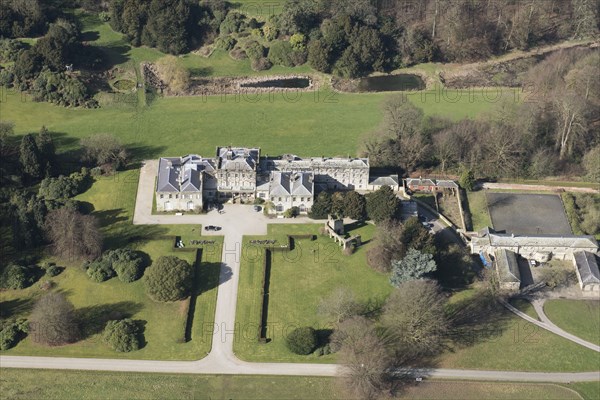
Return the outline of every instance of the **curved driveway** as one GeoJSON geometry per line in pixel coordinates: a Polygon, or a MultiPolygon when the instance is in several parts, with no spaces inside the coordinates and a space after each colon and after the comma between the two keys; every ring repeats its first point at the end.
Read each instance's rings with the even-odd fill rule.
{"type": "MultiPolygon", "coordinates": [[[[254,213],[249,206],[234,206],[225,207],[225,214],[220,214],[214,211],[205,215],[151,215],[156,161],[148,161],[141,169],[133,224],[210,224],[222,226],[223,231],[212,233],[224,236],[222,263],[216,308],[211,351],[205,358],[197,361],[168,361],[43,357],[13,356],[0,356],[0,367],[58,369],[177,373],[218,374],[287,375],[314,376],[336,376],[342,367],[332,364],[268,363],[251,363],[239,360],[233,352],[235,325],[235,317],[240,268],[242,239],[244,235],[258,235],[267,233],[267,225],[271,223],[296,223],[301,221],[285,219],[268,219],[260,213],[254,213]]],[[[458,379],[551,382],[594,381],[600,379],[600,372],[570,373],[547,373],[500,371],[434,369],[415,369],[410,371],[415,376],[458,379]]],[[[307,219],[305,222],[323,223],[307,219]]]]}
{"type": "Polygon", "coordinates": [[[600,346],[589,342],[582,339],[563,330],[551,322],[546,316],[543,311],[543,302],[539,303],[535,299],[532,303],[536,311],[542,320],[544,322],[541,322],[529,316],[516,308],[504,300],[499,301],[510,311],[529,322],[564,338],[596,352],[600,352],[600,346]]]}

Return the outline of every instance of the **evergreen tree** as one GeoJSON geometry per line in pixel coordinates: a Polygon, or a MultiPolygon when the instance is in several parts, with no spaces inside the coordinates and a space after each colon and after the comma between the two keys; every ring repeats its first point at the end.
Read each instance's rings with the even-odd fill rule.
{"type": "Polygon", "coordinates": [[[23,169],[23,173],[28,176],[35,179],[42,177],[42,169],[40,153],[33,135],[27,134],[22,139],[20,147],[20,161],[23,169]]]}
{"type": "Polygon", "coordinates": [[[400,201],[390,187],[386,185],[374,192],[370,193],[366,196],[366,206],[368,215],[374,222],[379,223],[386,220],[396,218],[400,205],[400,201]]]}
{"type": "Polygon", "coordinates": [[[326,219],[331,212],[332,208],[332,197],[331,193],[323,191],[316,198],[313,204],[309,213],[309,217],[315,219],[326,219]]]}
{"type": "Polygon", "coordinates": [[[390,282],[393,286],[398,287],[404,282],[415,280],[422,279],[425,274],[433,272],[437,269],[436,263],[431,254],[425,253],[414,249],[410,249],[402,260],[392,262],[392,274],[390,278],[390,282]]]}
{"type": "Polygon", "coordinates": [[[44,125],[41,129],[36,139],[36,144],[39,152],[40,158],[40,163],[44,170],[43,172],[45,176],[51,176],[53,172],[53,169],[55,161],[55,147],[51,136],[48,130],[44,125]]]}

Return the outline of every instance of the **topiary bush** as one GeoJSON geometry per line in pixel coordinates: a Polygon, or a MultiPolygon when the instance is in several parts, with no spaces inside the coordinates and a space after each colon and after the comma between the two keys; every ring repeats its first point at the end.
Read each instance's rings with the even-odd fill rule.
{"type": "Polygon", "coordinates": [[[138,323],[128,318],[126,319],[109,321],[104,330],[102,336],[103,341],[111,346],[115,350],[118,352],[129,352],[137,350],[140,348],[142,331],[138,323]]]}
{"type": "Polygon", "coordinates": [[[145,271],[144,280],[147,295],[153,300],[161,302],[170,302],[180,300],[186,297],[190,294],[194,272],[192,268],[188,262],[173,256],[161,256],[145,271]]]}
{"type": "Polygon", "coordinates": [[[317,345],[317,335],[315,330],[311,327],[302,327],[296,329],[289,334],[286,338],[286,344],[289,350],[296,354],[303,355],[307,355],[312,353],[315,349],[317,345]]]}

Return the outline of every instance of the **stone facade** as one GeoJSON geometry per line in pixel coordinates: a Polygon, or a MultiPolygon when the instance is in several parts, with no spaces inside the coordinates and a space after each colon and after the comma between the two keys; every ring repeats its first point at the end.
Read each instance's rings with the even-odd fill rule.
{"type": "Polygon", "coordinates": [[[370,168],[368,158],[337,157],[324,157],[302,158],[290,154],[279,157],[261,157],[259,148],[217,147],[215,158],[204,158],[198,155],[160,159],[156,192],[157,211],[188,210],[202,207],[204,201],[215,201],[232,200],[251,201],[258,197],[273,203],[277,213],[282,212],[292,207],[298,207],[301,213],[307,213],[312,206],[315,194],[323,190],[350,190],[365,191],[376,190],[384,184],[390,184],[395,191],[400,189],[398,177],[394,175],[387,177],[369,177],[370,168]]]}

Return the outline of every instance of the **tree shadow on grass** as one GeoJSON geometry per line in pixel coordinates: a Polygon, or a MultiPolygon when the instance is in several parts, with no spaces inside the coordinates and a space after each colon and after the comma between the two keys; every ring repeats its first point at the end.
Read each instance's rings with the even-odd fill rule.
{"type": "Polygon", "coordinates": [[[146,340],[144,335],[147,323],[147,321],[143,320],[133,320],[133,321],[138,328],[139,329],[138,338],[139,342],[139,346],[138,350],[140,350],[144,348],[148,344],[146,340]]]}
{"type": "Polygon", "coordinates": [[[471,297],[465,299],[449,307],[447,314],[450,324],[450,329],[448,337],[452,343],[463,346],[471,346],[502,335],[510,318],[506,311],[491,294],[482,291],[471,297]]]}
{"type": "Polygon", "coordinates": [[[333,329],[317,329],[316,331],[317,343],[317,348],[322,347],[330,343],[330,338],[333,333],[333,329]]]}
{"type": "Polygon", "coordinates": [[[212,67],[194,67],[189,69],[190,75],[192,78],[201,77],[206,77],[212,74],[214,70],[212,67]]]}
{"type": "Polygon", "coordinates": [[[98,219],[102,227],[109,226],[113,225],[119,222],[126,221],[130,218],[124,215],[126,210],[122,209],[113,209],[111,210],[96,211],[91,214],[98,219]]]}
{"type": "Polygon", "coordinates": [[[346,224],[344,227],[346,232],[349,232],[363,227],[367,225],[366,222],[362,221],[356,221],[349,224],[346,224]]]}
{"type": "Polygon", "coordinates": [[[80,322],[81,332],[81,338],[86,339],[98,333],[102,332],[107,322],[111,320],[117,320],[125,318],[129,318],[133,315],[142,310],[143,304],[127,301],[117,303],[97,305],[88,307],[84,307],[76,310],[77,316],[80,322]]]}
{"type": "Polygon", "coordinates": [[[140,169],[142,161],[150,159],[156,159],[160,157],[160,156],[164,156],[164,152],[166,151],[166,146],[158,145],[160,146],[148,145],[138,145],[134,146],[128,146],[127,150],[132,156],[130,165],[128,165],[127,169],[140,169]]]}
{"type": "MultiPolygon", "coordinates": [[[[122,223],[109,230],[105,237],[104,246],[105,250],[121,248],[127,245],[133,248],[136,248],[144,245],[153,240],[162,239],[168,231],[168,229],[159,225],[135,225],[128,223],[122,223]]],[[[171,240],[170,236],[164,238],[171,240]]],[[[147,260],[151,265],[152,260],[147,260]]]]}
{"type": "Polygon", "coordinates": [[[98,40],[100,37],[100,35],[98,31],[86,31],[81,34],[81,41],[88,42],[92,42],[98,40]]]}
{"type": "Polygon", "coordinates": [[[28,314],[30,313],[33,307],[33,301],[30,297],[25,299],[16,299],[0,302],[0,318],[10,318],[10,317],[28,314]]]}

